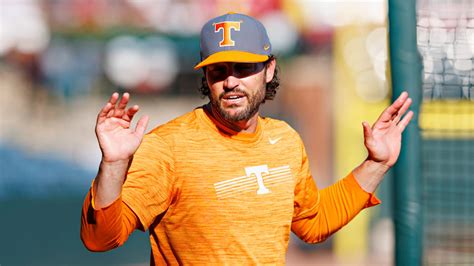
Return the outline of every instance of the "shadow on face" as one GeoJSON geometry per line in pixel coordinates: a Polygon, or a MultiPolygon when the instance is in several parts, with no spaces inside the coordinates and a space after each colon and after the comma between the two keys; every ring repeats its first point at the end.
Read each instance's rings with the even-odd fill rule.
{"type": "Polygon", "coordinates": [[[207,66],[205,70],[207,74],[208,80],[211,83],[222,81],[226,79],[230,76],[237,78],[243,78],[254,75],[260,72],[264,69],[264,63],[242,63],[226,62],[218,63],[207,66]]]}

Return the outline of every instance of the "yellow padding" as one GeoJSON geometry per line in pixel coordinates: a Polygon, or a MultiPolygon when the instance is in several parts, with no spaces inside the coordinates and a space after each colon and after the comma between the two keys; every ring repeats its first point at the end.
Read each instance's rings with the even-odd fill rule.
{"type": "Polygon", "coordinates": [[[424,102],[421,107],[420,120],[419,125],[424,137],[474,137],[474,102],[470,101],[445,101],[440,101],[424,102]]]}

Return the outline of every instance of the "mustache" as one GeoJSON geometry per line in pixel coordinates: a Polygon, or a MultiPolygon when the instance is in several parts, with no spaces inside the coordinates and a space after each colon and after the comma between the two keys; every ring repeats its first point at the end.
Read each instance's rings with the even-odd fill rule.
{"type": "Polygon", "coordinates": [[[234,89],[222,92],[219,96],[219,100],[220,100],[228,94],[233,93],[240,93],[244,95],[245,95],[245,97],[249,98],[249,96],[247,92],[239,88],[234,88],[234,89]]]}

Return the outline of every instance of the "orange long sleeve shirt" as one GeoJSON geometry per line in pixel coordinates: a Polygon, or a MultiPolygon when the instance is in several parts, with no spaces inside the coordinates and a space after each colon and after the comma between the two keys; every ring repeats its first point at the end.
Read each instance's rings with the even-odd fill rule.
{"type": "Polygon", "coordinates": [[[319,190],[313,180],[304,146],[298,134],[284,122],[268,118],[259,118],[256,132],[251,134],[233,132],[212,119],[201,107],[153,130],[146,135],[131,164],[120,198],[106,208],[97,210],[92,207],[94,192],[92,188],[84,201],[81,226],[81,237],[86,247],[95,251],[105,251],[123,244],[134,229],[149,230],[153,264],[284,264],[290,230],[305,241],[313,243],[322,241],[346,224],[364,208],[378,204],[378,199],[361,189],[352,174],[325,189],[319,190]]]}

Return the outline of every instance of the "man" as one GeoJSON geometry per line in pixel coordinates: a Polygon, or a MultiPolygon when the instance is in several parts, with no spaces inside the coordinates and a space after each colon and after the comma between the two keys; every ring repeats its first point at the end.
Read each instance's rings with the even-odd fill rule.
{"type": "Polygon", "coordinates": [[[259,116],[259,105],[275,96],[277,80],[275,72],[276,62],[271,53],[271,45],[263,25],[253,18],[240,14],[228,14],[209,20],[201,31],[201,62],[195,67],[204,69],[204,79],[201,91],[209,97],[209,103],[154,129],[143,137],[148,121],[148,116],[141,117],[134,131],[129,125],[140,107],[135,105],[127,109],[129,94],[125,93],[120,100],[115,92],[97,117],[96,132],[102,155],[99,171],[84,202],[81,227],[81,237],[88,250],[105,251],[123,244],[134,229],[149,230],[153,264],[284,264],[290,230],[307,242],[314,243],[322,241],[346,224],[363,209],[379,203],[373,194],[384,175],[397,160],[401,144],[401,134],[411,119],[412,111],[402,118],[412,102],[405,92],[384,111],[373,126],[363,123],[364,137],[369,156],[345,178],[325,189],[318,190],[311,175],[304,146],[298,134],[284,122],[259,116]]]}

